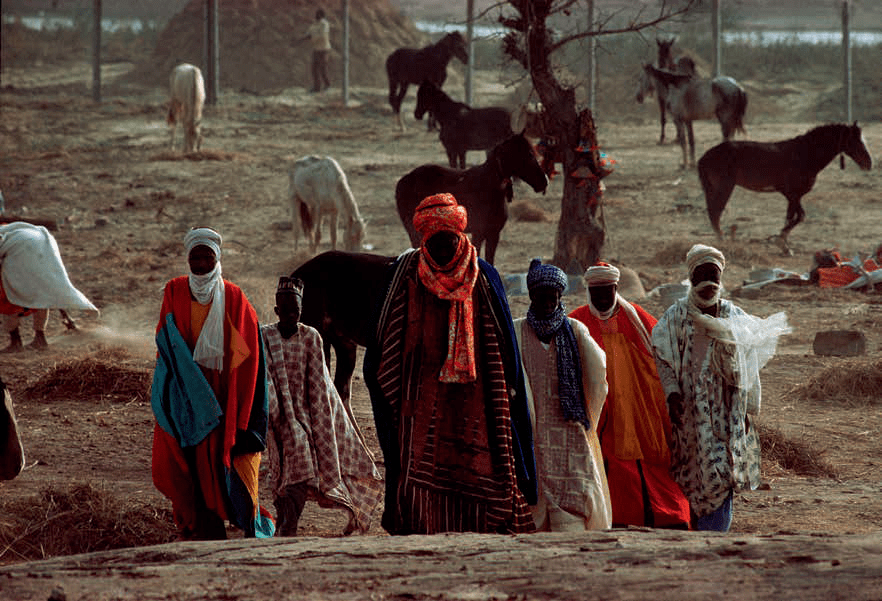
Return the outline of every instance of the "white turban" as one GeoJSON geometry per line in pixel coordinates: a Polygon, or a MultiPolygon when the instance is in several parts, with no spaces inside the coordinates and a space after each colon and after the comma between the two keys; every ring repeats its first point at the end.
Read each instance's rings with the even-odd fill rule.
{"type": "Polygon", "coordinates": [[[686,258],[687,267],[690,277],[695,269],[699,266],[705,264],[713,264],[720,268],[721,273],[725,268],[725,258],[721,251],[713,247],[701,244],[695,244],[688,252],[686,258]]]}
{"type": "Polygon", "coordinates": [[[210,369],[222,370],[224,352],[223,343],[224,337],[223,326],[225,311],[225,289],[220,261],[222,236],[212,228],[193,228],[185,234],[184,245],[188,255],[195,246],[206,246],[214,252],[217,261],[213,270],[203,275],[189,273],[189,284],[190,290],[196,300],[203,305],[212,303],[205,320],[192,356],[196,362],[210,369]]]}
{"type": "Polygon", "coordinates": [[[600,262],[587,269],[583,277],[584,281],[586,287],[618,283],[620,278],[620,271],[615,267],[606,263],[600,262]]]}
{"type": "Polygon", "coordinates": [[[188,255],[194,247],[202,245],[211,249],[214,253],[217,260],[221,259],[221,251],[222,237],[220,233],[210,228],[204,227],[200,228],[193,228],[185,234],[184,245],[188,255]]]}

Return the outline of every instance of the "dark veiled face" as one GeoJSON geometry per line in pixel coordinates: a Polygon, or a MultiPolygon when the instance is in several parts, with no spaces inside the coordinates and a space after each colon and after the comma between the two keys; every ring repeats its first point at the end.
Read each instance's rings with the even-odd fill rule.
{"type": "Polygon", "coordinates": [[[712,263],[706,263],[696,267],[690,277],[691,285],[696,286],[702,282],[708,281],[720,284],[721,272],[719,267],[712,263]]]}
{"type": "Polygon", "coordinates": [[[542,286],[531,289],[529,294],[531,301],[530,309],[537,318],[546,318],[552,315],[557,309],[560,304],[562,295],[560,291],[556,288],[548,286],[542,286]]]}
{"type": "Polygon", "coordinates": [[[459,236],[456,232],[450,231],[439,231],[431,236],[425,243],[427,249],[431,257],[438,265],[445,266],[452,260],[456,253],[459,242],[459,236]]]}
{"type": "Polygon", "coordinates": [[[195,275],[204,275],[210,273],[214,268],[217,262],[215,255],[212,249],[203,245],[198,245],[192,248],[188,256],[188,261],[191,272],[195,275]]]}
{"type": "MultiPolygon", "coordinates": [[[[712,282],[719,285],[721,278],[721,270],[717,265],[710,263],[706,263],[696,267],[693,271],[690,280],[693,288],[704,282],[712,282]]],[[[717,291],[717,287],[709,286],[701,290],[697,291],[699,297],[706,300],[713,298],[717,291]]]]}
{"type": "Polygon", "coordinates": [[[611,283],[612,284],[597,285],[588,287],[588,292],[590,296],[592,305],[600,312],[604,312],[610,309],[615,302],[617,290],[617,284],[611,283]]]}
{"type": "Polygon", "coordinates": [[[276,305],[274,309],[275,313],[279,318],[279,328],[284,333],[296,331],[301,313],[301,295],[290,293],[280,293],[276,295],[276,305]]]}

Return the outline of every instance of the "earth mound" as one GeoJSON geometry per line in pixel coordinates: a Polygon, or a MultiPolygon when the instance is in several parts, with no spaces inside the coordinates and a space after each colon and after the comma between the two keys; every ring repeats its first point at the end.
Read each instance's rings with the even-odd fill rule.
{"type": "MultiPolygon", "coordinates": [[[[233,0],[220,3],[218,11],[220,83],[221,88],[258,94],[275,94],[289,86],[311,86],[311,49],[308,41],[298,43],[315,17],[316,3],[305,0],[233,0]]],[[[421,47],[429,43],[428,37],[420,31],[387,0],[360,0],[350,3],[350,83],[361,86],[383,86],[387,84],[385,62],[388,55],[399,47],[421,47]]],[[[204,28],[204,0],[191,0],[182,11],[172,18],[160,35],[156,47],[148,60],[137,65],[126,78],[130,81],[151,86],[167,87],[169,74],[178,63],[187,62],[203,67],[204,28]]],[[[322,2],[330,24],[332,52],[328,65],[332,78],[341,71],[343,40],[343,18],[342,1],[322,2]]]]}

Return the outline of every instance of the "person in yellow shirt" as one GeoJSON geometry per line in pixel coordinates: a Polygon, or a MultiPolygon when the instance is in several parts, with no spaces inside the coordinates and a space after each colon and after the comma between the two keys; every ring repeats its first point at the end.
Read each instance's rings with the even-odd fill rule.
{"type": "Polygon", "coordinates": [[[310,40],[313,49],[312,60],[312,72],[313,82],[312,93],[320,92],[330,87],[330,83],[327,71],[328,58],[331,50],[330,37],[330,26],[323,9],[319,8],[316,12],[315,20],[308,29],[306,35],[301,38],[299,42],[310,40]]]}

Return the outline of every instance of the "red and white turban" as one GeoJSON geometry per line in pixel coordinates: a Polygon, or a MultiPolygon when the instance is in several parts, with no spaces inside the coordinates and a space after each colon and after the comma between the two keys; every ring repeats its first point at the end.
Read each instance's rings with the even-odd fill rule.
{"type": "Polygon", "coordinates": [[[460,233],[464,232],[468,222],[466,208],[458,204],[454,196],[448,193],[441,193],[426,198],[418,205],[413,218],[414,227],[424,241],[439,231],[452,231],[460,233]]]}

